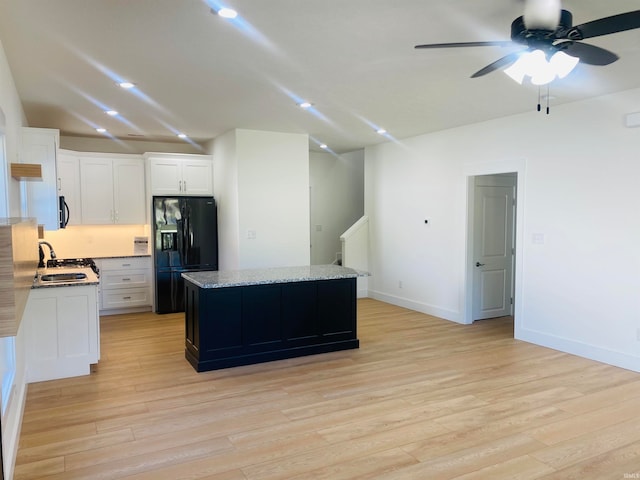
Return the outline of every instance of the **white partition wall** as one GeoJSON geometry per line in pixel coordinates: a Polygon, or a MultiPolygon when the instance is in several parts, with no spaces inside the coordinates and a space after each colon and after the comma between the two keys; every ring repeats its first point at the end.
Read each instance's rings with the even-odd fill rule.
{"type": "Polygon", "coordinates": [[[220,270],[282,266],[308,265],[310,261],[309,210],[309,166],[308,135],[303,135],[238,129],[218,137],[213,145],[214,169],[214,191],[218,202],[220,241],[220,270]]]}

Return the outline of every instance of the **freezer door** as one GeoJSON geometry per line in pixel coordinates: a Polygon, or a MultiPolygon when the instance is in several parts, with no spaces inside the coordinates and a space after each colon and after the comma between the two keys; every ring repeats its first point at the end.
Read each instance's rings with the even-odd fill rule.
{"type": "Polygon", "coordinates": [[[155,290],[156,312],[160,314],[180,312],[184,311],[184,281],[181,276],[181,270],[156,270],[156,286],[155,290]]]}
{"type": "Polygon", "coordinates": [[[218,264],[217,208],[213,197],[184,197],[182,201],[184,238],[183,242],[184,246],[183,258],[185,267],[194,267],[205,270],[218,270],[218,264]]]}

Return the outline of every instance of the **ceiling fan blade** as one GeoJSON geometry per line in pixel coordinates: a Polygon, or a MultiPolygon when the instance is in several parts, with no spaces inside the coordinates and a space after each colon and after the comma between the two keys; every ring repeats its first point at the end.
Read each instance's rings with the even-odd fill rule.
{"type": "Polygon", "coordinates": [[[576,26],[569,30],[568,37],[573,40],[580,40],[640,28],[640,10],[637,10],[599,19],[576,26]]]}
{"type": "Polygon", "coordinates": [[[560,21],[561,13],[561,4],[560,0],[526,0],[523,17],[525,25],[528,30],[543,30],[554,31],[557,27],[560,21]]]}
{"type": "Polygon", "coordinates": [[[602,66],[611,64],[612,63],[619,59],[618,55],[608,50],[593,45],[576,42],[568,46],[565,51],[572,56],[580,58],[580,62],[590,65],[602,66]]]}
{"type": "Polygon", "coordinates": [[[417,45],[413,48],[420,49],[426,49],[447,48],[470,47],[492,46],[496,46],[505,47],[514,45],[512,41],[483,41],[481,42],[469,42],[447,43],[429,44],[417,45]]]}
{"type": "Polygon", "coordinates": [[[512,64],[518,59],[522,52],[523,51],[518,51],[505,56],[490,64],[473,74],[470,78],[477,78],[483,76],[496,70],[501,69],[507,67],[512,64]]]}

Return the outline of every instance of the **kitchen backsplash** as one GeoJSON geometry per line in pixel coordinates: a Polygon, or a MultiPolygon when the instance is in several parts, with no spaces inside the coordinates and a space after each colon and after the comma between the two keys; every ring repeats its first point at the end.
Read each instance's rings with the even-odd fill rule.
{"type": "MultiPolygon", "coordinates": [[[[134,243],[135,237],[150,237],[150,229],[149,225],[97,225],[95,226],[71,226],[55,231],[45,231],[44,239],[52,244],[58,258],[95,257],[93,258],[138,255],[142,253],[134,249],[134,243]]],[[[48,249],[45,249],[45,257],[49,258],[48,249]]]]}

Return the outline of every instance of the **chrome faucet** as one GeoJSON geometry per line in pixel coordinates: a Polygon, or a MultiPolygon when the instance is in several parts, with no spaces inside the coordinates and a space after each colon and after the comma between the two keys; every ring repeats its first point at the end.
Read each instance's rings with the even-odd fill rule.
{"type": "Polygon", "coordinates": [[[44,253],[42,247],[43,244],[47,246],[49,248],[50,252],[50,257],[52,260],[56,259],[56,255],[54,250],[52,246],[49,242],[43,240],[39,240],[39,252],[40,260],[38,266],[39,268],[43,268],[45,267],[44,260],[44,253]]]}

